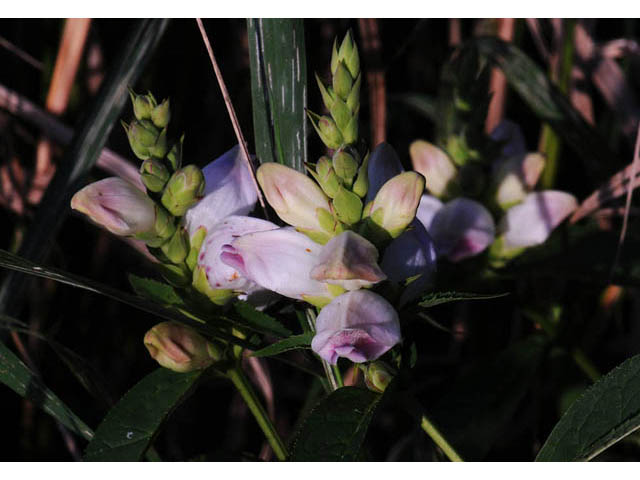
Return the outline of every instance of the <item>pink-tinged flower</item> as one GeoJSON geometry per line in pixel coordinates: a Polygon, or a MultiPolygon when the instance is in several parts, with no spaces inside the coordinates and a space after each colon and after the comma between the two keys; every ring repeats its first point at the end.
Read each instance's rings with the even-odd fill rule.
{"type": "Polygon", "coordinates": [[[164,322],[155,326],[147,332],[144,338],[144,343],[150,354],[160,365],[171,370],[182,373],[203,369],[211,365],[215,361],[210,354],[210,345],[208,341],[192,329],[176,322],[164,322]]]}
{"type": "Polygon", "coordinates": [[[266,289],[274,291],[287,297],[304,300],[324,298],[328,301],[332,297],[327,284],[311,278],[311,271],[318,262],[322,245],[318,244],[303,234],[298,232],[292,228],[280,228],[278,229],[248,234],[239,237],[229,244],[223,246],[221,257],[222,262],[236,270],[241,275],[266,289]]]}
{"type": "Polygon", "coordinates": [[[361,236],[351,231],[346,231],[331,239],[321,250],[317,262],[311,273],[311,277],[316,280],[338,285],[347,290],[354,290],[370,286],[385,279],[385,275],[378,265],[378,251],[373,244],[361,236]]]}
{"type": "Polygon", "coordinates": [[[91,220],[115,234],[122,236],[131,236],[148,232],[153,229],[156,219],[156,204],[144,192],[134,185],[118,177],[111,177],[89,184],[75,194],[71,201],[71,207],[89,216],[91,220]]]}
{"type": "Polygon", "coordinates": [[[261,165],[257,172],[257,179],[269,203],[283,221],[303,231],[318,232],[325,232],[320,219],[322,215],[331,217],[328,198],[314,181],[305,175],[292,168],[277,163],[269,162],[261,165]]]}
{"type": "Polygon", "coordinates": [[[523,201],[528,193],[532,191],[539,179],[545,165],[545,159],[543,155],[539,153],[530,153],[528,154],[521,154],[507,159],[502,162],[498,168],[494,177],[495,185],[495,202],[505,210],[523,201]]]}
{"type": "Polygon", "coordinates": [[[390,243],[385,250],[381,266],[390,281],[398,284],[411,280],[405,287],[398,302],[401,306],[419,297],[429,286],[433,282],[437,266],[437,257],[434,243],[424,227],[420,221],[414,220],[410,227],[397,238],[390,243]]]}
{"type": "Polygon", "coordinates": [[[553,230],[577,208],[576,197],[565,192],[549,190],[528,194],[523,202],[507,210],[499,225],[499,231],[503,233],[504,249],[524,248],[542,244],[549,236],[553,230]]]}
{"type": "Polygon", "coordinates": [[[502,157],[509,157],[526,153],[526,144],[524,136],[520,127],[515,122],[508,120],[502,120],[495,128],[490,135],[493,140],[503,143],[502,150],[502,157]]]}
{"type": "Polygon", "coordinates": [[[367,290],[356,290],[338,296],[322,309],[316,320],[316,334],[312,341],[311,347],[318,355],[332,365],[336,365],[338,357],[345,357],[356,363],[360,363],[375,360],[401,341],[401,335],[398,315],[392,306],[382,297],[367,290]]]}
{"type": "Polygon", "coordinates": [[[441,149],[434,145],[424,140],[417,140],[412,143],[409,150],[414,170],[423,175],[425,179],[425,187],[429,192],[437,197],[441,197],[449,193],[456,180],[457,173],[457,169],[446,153],[441,149]]]}
{"type": "Polygon", "coordinates": [[[229,289],[235,292],[250,293],[259,288],[256,284],[246,278],[234,268],[220,260],[223,246],[231,243],[238,237],[251,233],[277,229],[278,226],[270,222],[256,218],[240,216],[229,216],[212,227],[206,236],[198,256],[198,266],[203,268],[208,281],[212,289],[229,289]]]}
{"type": "Polygon", "coordinates": [[[487,209],[479,203],[468,198],[460,197],[447,203],[434,215],[430,224],[427,228],[435,243],[438,255],[446,256],[450,261],[456,262],[481,253],[493,242],[495,234],[495,226],[493,218],[487,209]]]}
{"type": "Polygon", "coordinates": [[[387,181],[405,171],[404,170],[396,152],[390,144],[383,142],[376,147],[370,155],[367,168],[369,184],[365,204],[374,199],[380,189],[387,181]]]}
{"type": "Polygon", "coordinates": [[[418,206],[424,190],[424,178],[416,172],[404,172],[388,180],[380,189],[371,203],[365,209],[365,215],[370,217],[373,222],[383,229],[387,231],[392,238],[399,236],[410,223],[414,220],[418,206]]]}
{"type": "Polygon", "coordinates": [[[257,193],[239,145],[237,145],[202,169],[205,179],[204,198],[186,212],[185,219],[186,227],[191,237],[199,227],[203,226],[208,230],[212,228],[223,219],[231,215],[247,215],[252,211],[257,200],[257,193]]]}

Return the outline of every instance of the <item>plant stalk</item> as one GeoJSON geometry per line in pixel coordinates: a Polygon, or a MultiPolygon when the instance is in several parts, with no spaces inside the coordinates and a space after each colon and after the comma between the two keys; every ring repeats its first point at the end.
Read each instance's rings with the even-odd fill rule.
{"type": "Polygon", "coordinates": [[[426,415],[423,414],[421,422],[421,427],[452,462],[463,462],[464,460],[448,442],[426,415]]]}

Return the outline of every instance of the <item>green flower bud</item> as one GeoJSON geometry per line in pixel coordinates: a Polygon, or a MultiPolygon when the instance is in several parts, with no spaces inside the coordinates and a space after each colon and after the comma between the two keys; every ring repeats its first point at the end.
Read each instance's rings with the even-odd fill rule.
{"type": "Polygon", "coordinates": [[[199,227],[192,236],[190,240],[190,250],[188,255],[185,261],[189,269],[193,271],[197,263],[198,255],[207,233],[207,229],[204,227],[199,227]]]}
{"type": "Polygon", "coordinates": [[[359,111],[356,111],[351,118],[350,122],[346,126],[346,127],[342,129],[343,140],[345,145],[349,145],[353,144],[357,141],[358,137],[358,117],[359,111]]]}
{"type": "Polygon", "coordinates": [[[217,349],[193,329],[176,322],[164,322],[157,325],[147,332],[144,338],[144,343],[150,354],[160,365],[176,372],[185,373],[206,368],[213,364],[217,349]]]}
{"type": "Polygon", "coordinates": [[[145,186],[152,192],[161,192],[165,186],[170,177],[170,173],[162,161],[156,158],[147,158],[142,164],[140,169],[141,179],[145,186]]]}
{"type": "Polygon", "coordinates": [[[129,127],[129,129],[133,137],[143,146],[149,148],[154,147],[161,132],[148,120],[132,121],[129,127]]]}
{"type": "Polygon", "coordinates": [[[151,114],[153,110],[156,106],[156,102],[152,94],[146,95],[142,95],[136,94],[133,90],[129,88],[129,91],[132,103],[135,116],[137,120],[151,119],[151,114]]]}
{"type": "Polygon", "coordinates": [[[331,166],[331,161],[326,157],[321,157],[316,166],[316,170],[308,169],[309,172],[314,178],[328,197],[334,198],[341,185],[340,180],[331,166]]]}
{"type": "Polygon", "coordinates": [[[330,111],[333,106],[335,100],[335,96],[334,92],[326,87],[317,74],[315,76],[325,107],[330,111]]]}
{"type": "Polygon", "coordinates": [[[182,165],[183,148],[184,134],[180,137],[180,141],[174,144],[172,148],[167,155],[167,159],[174,172],[183,166],[182,165]]]}
{"type": "Polygon", "coordinates": [[[201,170],[197,167],[193,165],[188,165],[175,172],[170,179],[166,186],[161,199],[162,203],[173,216],[181,216],[202,197],[205,185],[205,179],[201,170]]]}
{"type": "Polygon", "coordinates": [[[165,99],[162,103],[154,108],[151,112],[151,119],[154,125],[159,128],[162,129],[166,128],[170,120],[170,104],[169,99],[165,99]]]}
{"type": "Polygon", "coordinates": [[[361,74],[356,79],[350,92],[346,100],[347,106],[351,112],[355,112],[359,110],[360,102],[360,98],[361,74]]]}
{"type": "Polygon", "coordinates": [[[176,229],[175,224],[173,219],[165,209],[158,205],[155,205],[155,221],[152,229],[146,232],[135,235],[136,238],[145,242],[149,246],[154,248],[159,247],[169,240],[174,234],[176,229]]]}
{"type": "Polygon", "coordinates": [[[364,371],[364,380],[367,387],[371,390],[375,392],[383,393],[394,378],[396,371],[383,361],[378,360],[371,363],[366,366],[361,367],[364,371]]]}
{"type": "Polygon", "coordinates": [[[369,182],[368,179],[368,168],[369,154],[367,154],[358,171],[358,175],[354,184],[353,183],[352,191],[362,198],[365,198],[368,191],[369,182]]]}
{"type": "Polygon", "coordinates": [[[338,219],[348,225],[353,225],[360,221],[363,207],[362,200],[354,193],[341,186],[332,202],[338,219]]]}
{"type": "Polygon", "coordinates": [[[178,264],[158,263],[156,266],[160,273],[168,283],[176,287],[183,288],[187,287],[191,282],[191,273],[188,269],[185,264],[178,264]]]}
{"type": "Polygon", "coordinates": [[[351,92],[353,85],[354,80],[343,62],[339,60],[337,68],[333,76],[333,89],[336,95],[341,99],[346,100],[351,92]]]}
{"type": "Polygon", "coordinates": [[[349,188],[352,184],[354,178],[358,172],[358,163],[353,156],[344,151],[339,151],[334,154],[332,162],[334,171],[344,182],[349,188]]]}
{"type": "Polygon", "coordinates": [[[309,117],[316,131],[325,145],[331,149],[339,149],[343,142],[342,135],[336,125],[336,124],[332,118],[325,116],[320,116],[312,112],[307,111],[309,117]]]}
{"type": "Polygon", "coordinates": [[[213,289],[210,284],[204,267],[196,265],[193,271],[192,284],[195,289],[209,298],[215,305],[225,305],[236,296],[232,290],[228,289],[213,289]]]}
{"type": "Polygon", "coordinates": [[[151,147],[149,149],[150,154],[155,157],[159,158],[163,158],[167,154],[168,150],[166,134],[166,129],[163,129],[158,136],[155,144],[151,147]]]}
{"type": "Polygon", "coordinates": [[[184,262],[189,252],[189,241],[188,234],[184,228],[180,226],[168,241],[161,246],[161,250],[172,263],[179,264],[184,262]]]}
{"type": "MultiPolygon", "coordinates": [[[[344,38],[338,51],[337,50],[337,55],[332,55],[332,62],[331,66],[332,72],[335,75],[339,67],[339,63],[343,61],[352,77],[355,78],[360,74],[360,66],[358,50],[356,45],[353,39],[351,31],[349,31],[344,38]]],[[[335,42],[334,44],[334,52],[335,50],[335,42]]]]}

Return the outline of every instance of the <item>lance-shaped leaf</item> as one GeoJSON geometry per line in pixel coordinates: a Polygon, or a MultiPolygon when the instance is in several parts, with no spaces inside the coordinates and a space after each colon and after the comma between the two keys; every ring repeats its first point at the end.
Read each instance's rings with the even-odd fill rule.
{"type": "Polygon", "coordinates": [[[590,460],[615,443],[640,428],[640,356],[636,356],[621,364],[589,388],[579,399],[575,401],[556,425],[537,456],[536,461],[565,461],[590,460]]]}
{"type": "Polygon", "coordinates": [[[133,387],[109,412],[97,429],[94,437],[87,447],[84,457],[84,461],[139,461],[153,441],[163,423],[173,411],[192,391],[202,372],[198,371],[183,374],[160,368],[146,377],[133,387]]]}
{"type": "Polygon", "coordinates": [[[254,130],[257,156],[261,162],[278,162],[296,169],[302,172],[307,161],[307,125],[306,121],[307,87],[306,56],[303,21],[299,19],[248,19],[247,24],[251,78],[254,130]]]}
{"type": "Polygon", "coordinates": [[[377,393],[364,389],[353,387],[342,387],[332,393],[317,404],[309,414],[294,440],[290,457],[291,461],[356,461],[370,424],[383,396],[377,393]]]}

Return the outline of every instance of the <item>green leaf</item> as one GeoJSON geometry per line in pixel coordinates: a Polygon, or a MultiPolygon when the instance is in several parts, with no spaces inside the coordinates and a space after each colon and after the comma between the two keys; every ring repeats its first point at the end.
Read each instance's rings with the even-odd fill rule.
{"type": "Polygon", "coordinates": [[[251,76],[254,130],[257,156],[261,162],[278,162],[304,172],[304,165],[307,160],[307,132],[306,115],[307,99],[306,92],[307,84],[306,57],[303,20],[299,19],[248,19],[247,23],[251,76]]]}
{"type": "MultiPolygon", "coordinates": [[[[69,205],[71,197],[80,187],[84,177],[94,166],[115,122],[119,117],[128,98],[127,87],[135,82],[154,51],[168,24],[166,19],[140,20],[119,50],[119,54],[91,105],[81,127],[77,131],[44,195],[20,250],[20,256],[36,261],[43,261],[54,243],[54,239],[65,217],[70,210],[69,205]]],[[[5,279],[0,290],[0,311],[12,315],[19,311],[22,305],[25,277],[10,274],[5,279]]]]}
{"type": "Polygon", "coordinates": [[[503,71],[509,84],[540,119],[550,124],[554,130],[586,163],[594,177],[603,173],[603,166],[613,165],[616,157],[596,130],[587,123],[562,92],[550,82],[545,72],[540,68],[530,58],[514,45],[493,37],[480,37],[470,41],[470,46],[478,47],[479,53],[503,71]]]}
{"type": "Polygon", "coordinates": [[[594,384],[577,400],[572,405],[556,425],[537,456],[536,461],[567,461],[590,460],[640,427],[640,354],[624,362],[594,384]]]}
{"type": "Polygon", "coordinates": [[[489,294],[483,294],[459,292],[433,292],[424,296],[419,304],[421,307],[430,308],[441,304],[459,301],[474,300],[485,300],[503,297],[509,295],[509,293],[489,294]]]}
{"type": "Polygon", "coordinates": [[[333,392],[318,403],[312,410],[296,436],[291,450],[290,461],[356,461],[370,423],[383,395],[368,390],[354,387],[343,387],[333,392]]]}
{"type": "Polygon", "coordinates": [[[288,351],[296,349],[310,348],[310,344],[314,334],[310,332],[299,335],[291,336],[290,337],[275,343],[253,353],[252,356],[257,357],[264,357],[273,356],[288,351]]]}
{"type": "Polygon", "coordinates": [[[1,249],[0,250],[0,266],[24,273],[49,279],[96,293],[126,304],[138,309],[148,312],[158,317],[182,323],[187,325],[206,335],[212,336],[249,349],[255,349],[256,345],[233,336],[219,328],[219,323],[224,322],[227,327],[230,321],[221,316],[207,318],[208,322],[182,309],[177,309],[172,306],[166,307],[141,297],[130,294],[92,280],[54,268],[42,266],[1,249]],[[213,324],[218,320],[218,325],[213,324]]]}
{"type": "Polygon", "coordinates": [[[495,441],[502,436],[508,423],[512,420],[548,350],[546,337],[536,335],[515,344],[488,361],[474,361],[472,365],[455,378],[433,407],[429,409],[428,416],[435,422],[446,439],[465,460],[470,461],[483,459],[495,441]]]}
{"type": "Polygon", "coordinates": [[[274,318],[264,313],[257,310],[250,303],[240,301],[234,303],[234,310],[240,317],[248,327],[265,334],[270,334],[281,338],[285,338],[290,336],[293,333],[274,318]]]}
{"type": "Polygon", "coordinates": [[[178,295],[173,287],[167,284],[152,279],[142,278],[132,274],[128,276],[131,286],[138,295],[156,303],[167,305],[183,305],[183,301],[178,295]]]}
{"type": "Polygon", "coordinates": [[[167,369],[161,368],[148,375],[133,387],[109,412],[96,430],[94,438],[87,447],[84,457],[84,461],[139,461],[153,441],[164,422],[174,410],[193,390],[203,371],[177,373],[167,369]]]}
{"type": "Polygon", "coordinates": [[[44,384],[16,355],[0,341],[0,382],[6,385],[21,396],[26,398],[52,416],[71,431],[87,439],[92,439],[93,431],[81,420],[51,391],[44,384]]]}

